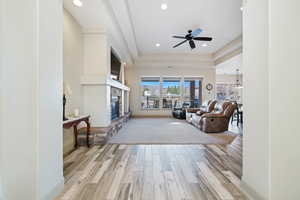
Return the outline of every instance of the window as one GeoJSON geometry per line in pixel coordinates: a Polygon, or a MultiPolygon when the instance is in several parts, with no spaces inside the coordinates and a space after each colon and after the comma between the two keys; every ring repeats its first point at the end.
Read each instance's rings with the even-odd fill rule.
{"type": "Polygon", "coordinates": [[[199,107],[202,103],[202,79],[198,78],[186,77],[183,79],[180,77],[141,77],[141,109],[171,109],[175,107],[185,106],[186,107],[199,107]]]}
{"type": "Polygon", "coordinates": [[[149,78],[144,77],[141,82],[142,94],[142,98],[141,105],[142,109],[159,109],[160,95],[160,79],[159,77],[155,77],[149,78]]]}
{"type": "Polygon", "coordinates": [[[167,77],[163,78],[162,87],[162,102],[163,108],[169,108],[169,109],[173,108],[176,104],[180,103],[181,97],[180,82],[180,78],[165,78],[167,77]]]}
{"type": "Polygon", "coordinates": [[[191,106],[196,108],[201,106],[200,105],[202,104],[202,83],[201,79],[191,78],[185,78],[184,81],[184,88],[183,86],[184,92],[184,101],[189,102],[190,102],[191,106]]]}

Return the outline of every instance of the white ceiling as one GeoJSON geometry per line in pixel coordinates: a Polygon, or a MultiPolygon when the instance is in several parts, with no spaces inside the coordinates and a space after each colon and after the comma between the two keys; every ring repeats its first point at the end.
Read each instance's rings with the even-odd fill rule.
{"type": "Polygon", "coordinates": [[[184,54],[189,53],[205,54],[214,52],[242,34],[242,13],[240,9],[243,0],[81,0],[84,4],[81,8],[76,7],[72,4],[72,0],[64,0],[64,6],[75,18],[83,28],[104,28],[110,33],[116,44],[123,46],[122,49],[124,55],[128,50],[134,60],[138,55],[163,54],[184,54]],[[201,47],[202,42],[196,42],[197,48],[192,51],[187,43],[175,49],[171,47],[181,41],[180,39],[175,39],[170,36],[175,35],[185,35],[188,29],[195,29],[200,28],[205,31],[200,36],[209,36],[213,37],[213,41],[207,43],[208,47],[201,47]],[[160,9],[161,3],[168,3],[168,9],[164,11],[160,9]],[[161,43],[160,47],[155,46],[156,43],[161,43]]]}
{"type": "Polygon", "coordinates": [[[141,54],[172,53],[210,53],[214,52],[229,42],[241,35],[242,31],[242,13],[240,9],[242,4],[242,0],[128,0],[129,9],[132,17],[133,25],[136,36],[137,45],[138,49],[141,54]],[[212,42],[208,43],[208,47],[202,47],[200,44],[204,42],[197,42],[198,47],[192,51],[187,43],[175,49],[171,47],[182,40],[170,37],[174,34],[181,35],[185,35],[189,29],[200,28],[205,31],[200,36],[211,36],[214,38],[212,42]],[[163,2],[168,4],[168,9],[164,11],[160,7],[163,2]],[[158,49],[155,45],[156,43],[160,43],[161,45],[158,49]]]}
{"type": "Polygon", "coordinates": [[[242,63],[242,54],[239,54],[235,56],[216,66],[216,74],[221,74],[234,75],[236,74],[236,70],[239,69],[239,71],[242,75],[243,71],[242,63]]]}

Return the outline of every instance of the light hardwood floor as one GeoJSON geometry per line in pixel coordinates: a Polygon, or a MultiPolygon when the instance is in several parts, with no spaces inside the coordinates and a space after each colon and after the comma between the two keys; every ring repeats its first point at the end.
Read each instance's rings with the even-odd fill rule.
{"type": "Polygon", "coordinates": [[[65,158],[65,188],[63,192],[57,199],[66,200],[66,199],[75,200],[119,200],[123,199],[148,200],[201,200],[222,199],[227,200],[236,199],[241,200],[246,198],[240,190],[241,163],[241,138],[239,137],[229,146],[213,145],[107,145],[100,147],[96,146],[90,149],[80,148],[65,158]]]}

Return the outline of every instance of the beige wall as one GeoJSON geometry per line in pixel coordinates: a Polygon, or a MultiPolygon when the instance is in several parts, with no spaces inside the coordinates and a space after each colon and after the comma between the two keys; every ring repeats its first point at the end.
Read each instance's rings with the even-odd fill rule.
{"type": "MultiPolygon", "coordinates": [[[[70,14],[68,11],[64,10],[64,17],[63,48],[64,78],[64,82],[69,85],[72,91],[71,95],[67,96],[66,115],[74,113],[74,109],[79,109],[82,114],[83,109],[82,104],[82,88],[80,84],[80,78],[82,73],[83,65],[83,39],[81,26],[77,22],[70,14]]],[[[73,149],[74,143],[73,128],[69,129],[64,129],[64,154],[68,153],[73,149]]]]}
{"type": "MultiPolygon", "coordinates": [[[[125,75],[126,83],[131,89],[130,96],[130,108],[134,115],[139,116],[170,116],[171,114],[170,110],[163,110],[165,109],[157,110],[141,110],[141,94],[140,81],[142,76],[199,76],[203,77],[203,87],[208,83],[215,84],[215,68],[203,65],[200,64],[198,68],[196,67],[174,67],[170,69],[164,66],[160,67],[153,67],[139,66],[129,67],[125,69],[126,71],[125,75]]],[[[208,94],[207,90],[203,89],[203,100],[214,98],[214,91],[210,94],[208,94]]]]}
{"type": "Polygon", "coordinates": [[[71,95],[67,97],[66,113],[69,114],[73,113],[74,109],[78,108],[82,112],[82,88],[80,84],[80,78],[82,73],[83,67],[83,39],[81,26],[77,22],[70,14],[68,11],[64,10],[64,17],[63,48],[64,82],[69,85],[72,91],[71,95]]]}

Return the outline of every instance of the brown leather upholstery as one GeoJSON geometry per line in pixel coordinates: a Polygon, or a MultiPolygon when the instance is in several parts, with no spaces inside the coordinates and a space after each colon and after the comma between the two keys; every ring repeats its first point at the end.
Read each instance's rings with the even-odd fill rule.
{"type": "Polygon", "coordinates": [[[211,100],[213,101],[209,101],[211,102],[209,103],[207,108],[205,109],[200,109],[200,110],[196,112],[196,115],[200,116],[206,113],[208,113],[213,112],[217,103],[217,101],[215,100],[211,100]]]}
{"type": "Polygon", "coordinates": [[[209,100],[207,103],[207,104],[206,108],[204,105],[202,108],[190,108],[186,109],[186,112],[191,113],[198,113],[196,112],[205,113],[211,112],[214,108],[217,102],[218,101],[213,100],[209,100]]]}
{"type": "Polygon", "coordinates": [[[200,119],[199,126],[200,130],[201,130],[207,133],[215,133],[227,131],[230,119],[233,114],[235,109],[236,109],[236,104],[229,102],[223,104],[226,108],[223,112],[217,113],[207,113],[202,115],[200,119]]]}
{"type": "Polygon", "coordinates": [[[213,103],[214,107],[212,110],[210,107],[210,111],[212,112],[203,111],[203,110],[192,114],[192,119],[190,121],[193,125],[199,128],[200,128],[200,122],[201,116],[208,113],[212,113],[217,114],[215,113],[220,113],[222,114],[230,103],[231,102],[225,101],[227,102],[217,102],[215,99],[215,101],[211,103],[212,105],[213,103]]]}
{"type": "Polygon", "coordinates": [[[195,113],[201,110],[201,108],[188,108],[187,107],[186,112],[191,113],[195,113]]]}
{"type": "Polygon", "coordinates": [[[212,100],[208,106],[207,111],[208,112],[212,112],[214,109],[217,102],[216,100],[212,100]]]}
{"type": "Polygon", "coordinates": [[[193,113],[197,113],[199,111],[205,111],[206,112],[212,101],[213,100],[210,100],[205,103],[204,104],[201,108],[190,108],[186,109],[186,112],[193,113]]]}
{"type": "Polygon", "coordinates": [[[208,109],[207,110],[209,111],[200,111],[196,112],[196,115],[201,116],[204,114],[209,113],[223,113],[227,107],[229,104],[230,106],[230,102],[219,102],[219,103],[216,101],[215,100],[212,104],[215,106],[212,108],[211,107],[208,109]]]}

